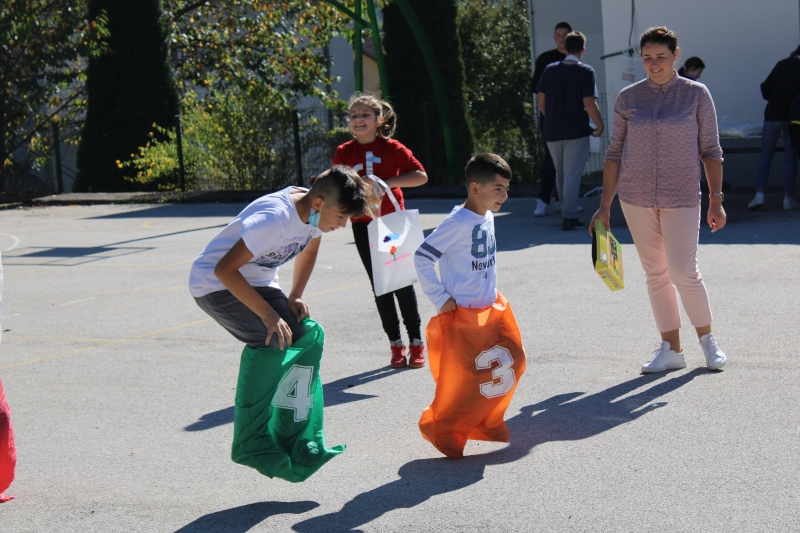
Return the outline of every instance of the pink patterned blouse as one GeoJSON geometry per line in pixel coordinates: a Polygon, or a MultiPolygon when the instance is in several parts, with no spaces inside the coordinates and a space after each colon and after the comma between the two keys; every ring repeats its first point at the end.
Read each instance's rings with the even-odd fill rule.
{"type": "Polygon", "coordinates": [[[701,160],[723,160],[715,109],[709,90],[703,84],[675,75],[669,82],[660,86],[646,79],[627,87],[621,91],[614,107],[613,130],[610,143],[605,156],[605,161],[617,161],[621,163],[618,190],[620,200],[633,206],[667,208],[694,207],[700,205],[701,160]]]}

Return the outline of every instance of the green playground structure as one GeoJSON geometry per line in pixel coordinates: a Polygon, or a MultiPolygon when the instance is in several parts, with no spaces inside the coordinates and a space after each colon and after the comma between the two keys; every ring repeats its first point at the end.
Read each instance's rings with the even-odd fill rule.
{"type": "MultiPolygon", "coordinates": [[[[406,0],[394,0],[402,12],[407,21],[422,52],[433,87],[438,109],[441,117],[445,147],[449,181],[451,185],[458,185],[458,173],[455,162],[455,155],[450,108],[440,70],[429,41],[415,12],[406,0]]],[[[366,0],[369,21],[362,18],[362,0],[355,0],[354,11],[348,8],[340,2],[333,0],[323,0],[333,6],[346,15],[353,19],[355,26],[354,44],[355,60],[355,83],[357,92],[363,92],[363,76],[361,42],[361,29],[367,27],[371,28],[379,74],[381,90],[384,99],[389,100],[390,95],[374,0],[366,0]]]]}

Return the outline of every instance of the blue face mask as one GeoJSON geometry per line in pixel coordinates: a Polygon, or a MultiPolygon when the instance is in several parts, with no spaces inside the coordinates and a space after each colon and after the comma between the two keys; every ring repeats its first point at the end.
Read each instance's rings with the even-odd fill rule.
{"type": "Polygon", "coordinates": [[[318,212],[313,210],[313,207],[309,215],[309,224],[314,228],[318,228],[319,221],[321,216],[321,210],[318,212]]]}

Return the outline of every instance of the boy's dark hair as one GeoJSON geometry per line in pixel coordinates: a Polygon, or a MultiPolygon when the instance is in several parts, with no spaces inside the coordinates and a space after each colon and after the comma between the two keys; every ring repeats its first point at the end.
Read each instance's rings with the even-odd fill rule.
{"type": "Polygon", "coordinates": [[[572,32],[572,28],[570,24],[566,22],[563,21],[558,23],[555,27],[554,32],[560,29],[565,29],[569,32],[572,32]]]}
{"type": "Polygon", "coordinates": [[[640,50],[647,44],[662,44],[667,46],[674,54],[678,49],[678,39],[676,34],[671,30],[664,26],[659,27],[652,27],[643,32],[640,38],[639,44],[640,50]]]}
{"type": "Polygon", "coordinates": [[[707,65],[698,57],[694,56],[689,58],[684,62],[683,66],[687,69],[705,69],[707,65]]]}
{"type": "Polygon", "coordinates": [[[495,175],[499,175],[505,179],[511,180],[512,176],[512,172],[506,161],[498,155],[490,153],[479,153],[470,160],[465,169],[465,181],[468,186],[472,181],[484,186],[495,179],[495,175]]]}
{"type": "Polygon", "coordinates": [[[322,197],[325,201],[334,204],[346,214],[350,216],[361,216],[366,212],[368,194],[362,179],[350,166],[336,165],[325,171],[318,176],[311,187],[309,194],[322,197]]]}
{"type": "Polygon", "coordinates": [[[568,54],[578,54],[584,50],[586,41],[585,35],[579,31],[575,31],[568,34],[565,39],[565,48],[568,54]]]}

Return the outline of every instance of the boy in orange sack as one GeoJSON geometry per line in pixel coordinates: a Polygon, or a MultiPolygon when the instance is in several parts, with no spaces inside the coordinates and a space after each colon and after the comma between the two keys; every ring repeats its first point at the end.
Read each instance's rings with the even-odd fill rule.
{"type": "Polygon", "coordinates": [[[415,254],[415,265],[422,289],[440,312],[430,320],[426,331],[430,368],[437,386],[433,402],[422,414],[419,423],[422,436],[451,459],[462,458],[467,439],[507,442],[510,435],[503,418],[517,384],[526,366],[525,352],[517,324],[509,303],[496,289],[496,249],[493,216],[507,198],[512,173],[507,163],[498,155],[483,153],[470,159],[465,171],[468,199],[463,205],[456,206],[447,218],[426,239],[415,254]],[[436,277],[435,264],[439,260],[441,281],[436,277]]]}

